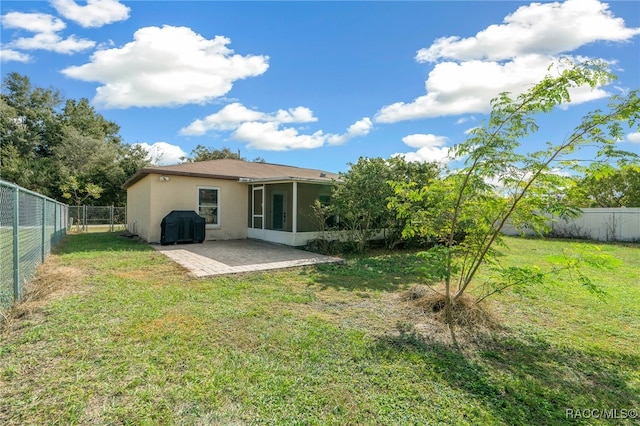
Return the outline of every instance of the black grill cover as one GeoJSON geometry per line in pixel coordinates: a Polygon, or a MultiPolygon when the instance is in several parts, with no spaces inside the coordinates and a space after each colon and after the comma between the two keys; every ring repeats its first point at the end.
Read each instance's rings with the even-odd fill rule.
{"type": "Polygon", "coordinates": [[[181,210],[174,210],[163,218],[161,225],[161,245],[181,243],[200,243],[204,241],[205,237],[205,232],[206,222],[204,218],[198,215],[195,211],[181,210]]]}

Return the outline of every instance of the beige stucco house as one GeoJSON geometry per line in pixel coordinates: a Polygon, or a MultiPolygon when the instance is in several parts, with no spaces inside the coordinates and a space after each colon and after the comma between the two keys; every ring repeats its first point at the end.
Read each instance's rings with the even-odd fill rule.
{"type": "Polygon", "coordinates": [[[128,231],[153,244],[161,240],[161,220],[173,210],[193,210],[206,219],[206,240],[242,239],[253,238],[294,246],[301,246],[318,236],[318,226],[311,213],[311,206],[317,201],[328,202],[332,186],[337,178],[337,174],[311,169],[265,163],[250,162],[228,159],[223,159],[166,166],[149,167],[140,170],[122,185],[127,191],[127,213],[128,231]]]}

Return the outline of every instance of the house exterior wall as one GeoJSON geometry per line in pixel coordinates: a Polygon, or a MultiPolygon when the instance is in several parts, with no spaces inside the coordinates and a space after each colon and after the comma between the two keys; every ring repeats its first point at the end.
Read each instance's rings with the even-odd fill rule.
{"type": "MultiPolygon", "coordinates": [[[[127,227],[128,231],[139,236],[139,237],[149,242],[150,234],[149,220],[150,214],[151,180],[148,175],[146,178],[141,180],[127,189],[127,227]]],[[[154,178],[158,179],[157,174],[154,178]]]]}
{"type": "Polygon", "coordinates": [[[160,174],[149,174],[127,189],[127,210],[129,221],[129,231],[136,234],[148,242],[156,243],[160,241],[161,233],[161,222],[164,217],[173,210],[191,210],[198,211],[197,196],[199,187],[219,188],[218,208],[219,226],[207,225],[206,240],[242,239],[247,238],[247,209],[246,184],[231,180],[215,179],[171,175],[168,180],[160,180],[160,174]]]}

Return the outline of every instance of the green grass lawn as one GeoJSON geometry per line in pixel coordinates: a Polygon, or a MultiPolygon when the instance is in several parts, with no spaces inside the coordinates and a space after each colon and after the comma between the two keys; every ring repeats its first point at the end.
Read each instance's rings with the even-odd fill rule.
{"type": "MultiPolygon", "coordinates": [[[[45,300],[26,301],[0,337],[0,424],[194,424],[378,424],[385,425],[408,424],[633,424],[636,419],[567,419],[566,410],[618,410],[606,412],[623,417],[640,408],[640,245],[601,245],[603,251],[622,260],[613,270],[583,270],[607,292],[602,301],[562,276],[527,292],[506,292],[488,300],[487,306],[503,327],[462,332],[461,351],[449,345],[432,321],[398,296],[421,280],[413,270],[419,260],[415,253],[381,253],[347,259],[346,265],[330,265],[196,280],[151,247],[109,233],[70,235],[41,271],[36,283],[51,287],[45,300]]],[[[508,238],[503,262],[510,264],[536,263],[544,267],[547,257],[584,243],[508,238]]]]}

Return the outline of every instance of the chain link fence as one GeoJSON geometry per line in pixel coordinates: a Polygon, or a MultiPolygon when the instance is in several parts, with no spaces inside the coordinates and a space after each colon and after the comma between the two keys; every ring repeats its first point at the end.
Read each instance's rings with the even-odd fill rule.
{"type": "Polygon", "coordinates": [[[56,245],[60,243],[66,232],[66,226],[68,219],[68,206],[37,193],[22,188],[10,183],[0,180],[0,310],[8,308],[14,301],[18,301],[24,293],[24,286],[34,275],[38,265],[44,261],[46,257],[56,245]]]}
{"type": "Polygon", "coordinates": [[[104,206],[96,206],[81,205],[77,206],[69,206],[69,230],[77,232],[103,232],[107,231],[111,232],[125,230],[126,228],[126,207],[104,206]]]}

